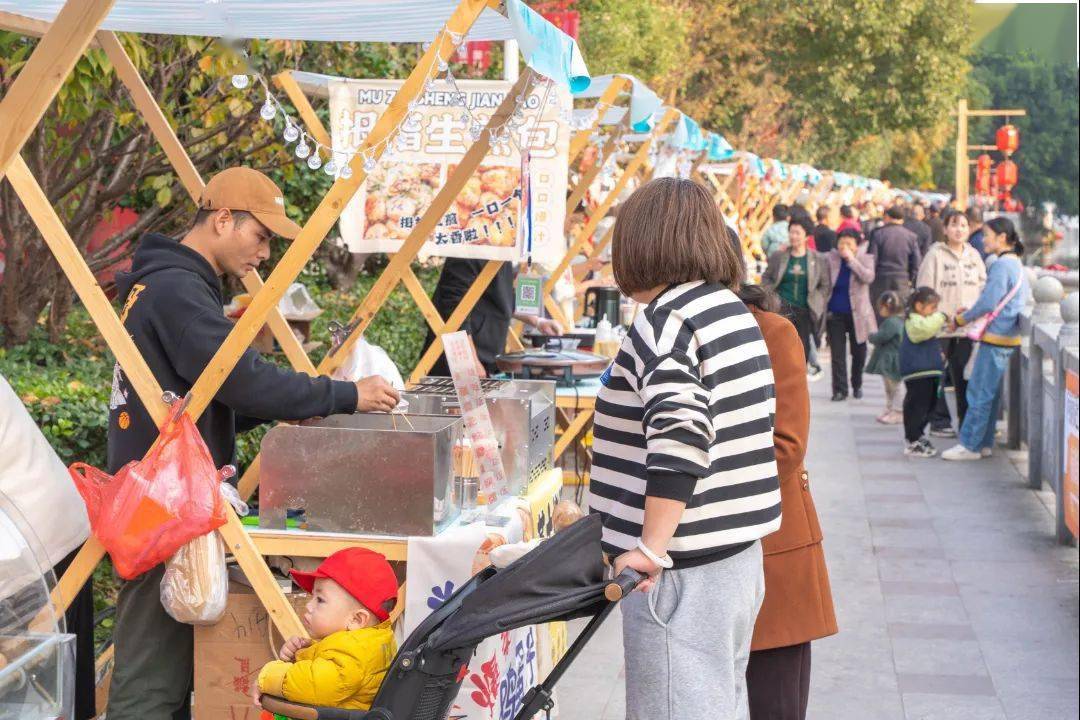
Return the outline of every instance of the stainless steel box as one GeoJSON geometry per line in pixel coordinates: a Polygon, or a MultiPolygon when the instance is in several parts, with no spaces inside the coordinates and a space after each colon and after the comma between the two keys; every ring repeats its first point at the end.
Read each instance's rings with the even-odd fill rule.
{"type": "MultiPolygon", "coordinates": [[[[511,495],[524,493],[530,482],[552,467],[555,419],[555,382],[547,381],[483,379],[481,383],[489,413],[499,444],[511,495]]],[[[425,415],[460,415],[460,406],[451,378],[428,376],[402,394],[409,403],[409,412],[425,415]]]]}
{"type": "Polygon", "coordinates": [[[454,494],[452,448],[463,432],[461,418],[449,416],[396,415],[359,413],[352,415],[335,415],[294,426],[282,425],[269,430],[262,443],[262,462],[260,470],[260,528],[285,529],[287,512],[302,510],[307,529],[315,531],[424,536],[434,535],[458,515],[457,499],[454,494]]]}

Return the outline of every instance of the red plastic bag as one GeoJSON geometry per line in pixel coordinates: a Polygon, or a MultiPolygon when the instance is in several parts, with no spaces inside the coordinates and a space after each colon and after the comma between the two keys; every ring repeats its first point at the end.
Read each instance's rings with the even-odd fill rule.
{"type": "Polygon", "coordinates": [[[169,559],[181,546],[195,538],[215,530],[226,522],[225,502],[219,490],[222,475],[215,467],[210,453],[192,419],[183,412],[184,403],[177,401],[159,436],[143,460],[130,462],[112,476],[84,463],[71,464],[69,471],[87,507],[92,530],[110,555],[115,569],[122,578],[132,579],[169,559]]]}

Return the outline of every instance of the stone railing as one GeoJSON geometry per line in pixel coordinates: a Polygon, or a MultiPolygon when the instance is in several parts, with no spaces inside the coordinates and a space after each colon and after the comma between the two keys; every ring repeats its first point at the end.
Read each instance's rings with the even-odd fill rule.
{"type": "Polygon", "coordinates": [[[1007,425],[1006,445],[1016,450],[1026,445],[1028,452],[1028,482],[1033,489],[1041,489],[1045,484],[1056,494],[1056,537],[1061,544],[1073,544],[1077,541],[1064,522],[1065,497],[1062,488],[1067,450],[1065,446],[1065,380],[1067,371],[1078,372],[1078,328],[1080,293],[1073,291],[1067,297],[1059,279],[1043,276],[1032,281],[1032,303],[1021,315],[1023,344],[1020,352],[1013,355],[1005,382],[1005,401],[1007,425]]]}

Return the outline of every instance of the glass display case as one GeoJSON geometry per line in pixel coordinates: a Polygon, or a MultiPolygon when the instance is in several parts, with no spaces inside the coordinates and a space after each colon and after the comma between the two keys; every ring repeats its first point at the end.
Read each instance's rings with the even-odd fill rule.
{"type": "Polygon", "coordinates": [[[57,613],[50,599],[50,592],[56,581],[48,557],[33,530],[11,501],[0,491],[0,720],[73,718],[75,637],[65,633],[63,613],[57,613]]]}

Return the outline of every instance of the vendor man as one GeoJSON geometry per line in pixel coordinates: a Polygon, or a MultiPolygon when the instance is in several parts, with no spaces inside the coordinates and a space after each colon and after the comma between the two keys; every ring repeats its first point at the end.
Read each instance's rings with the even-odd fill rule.
{"type": "MultiPolygon", "coordinates": [[[[117,290],[124,303],[121,319],[162,389],[182,396],[187,393],[234,326],[224,315],[221,276],[228,274],[241,279],[269,257],[272,236],[294,239],[301,228],[285,216],[283,193],[267,176],[250,168],[234,167],[215,175],[204,188],[192,227],[179,241],[155,233],[144,236],[135,254],[131,271],[117,276],[117,290]]],[[[115,624],[115,663],[107,709],[110,720],[168,720],[189,717],[193,670],[193,626],[177,623],[165,611],[159,599],[162,565],[120,587],[115,624]]],[[[289,371],[262,360],[256,351],[247,349],[197,423],[217,466],[236,462],[236,432],[272,420],[297,420],[357,411],[390,411],[398,403],[398,394],[382,377],[370,377],[354,383],[289,371]]],[[[115,367],[108,431],[108,465],[113,474],[128,462],[143,458],[159,431],[120,367],[115,367]]]]}

